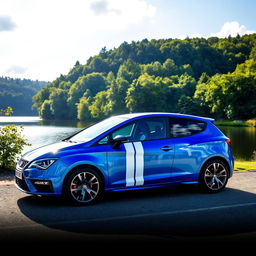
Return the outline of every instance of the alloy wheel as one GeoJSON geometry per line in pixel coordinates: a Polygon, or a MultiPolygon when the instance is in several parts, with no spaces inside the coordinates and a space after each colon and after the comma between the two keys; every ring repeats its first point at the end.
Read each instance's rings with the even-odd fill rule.
{"type": "Polygon", "coordinates": [[[87,171],[82,171],[75,175],[72,180],[70,184],[70,192],[72,196],[77,202],[82,203],[88,203],[94,200],[97,196],[99,192],[100,186],[100,184],[99,180],[97,176],[91,172],[87,171]]]}
{"type": "Polygon", "coordinates": [[[216,191],[218,191],[224,188],[227,182],[228,176],[228,172],[224,166],[224,165],[218,162],[214,162],[207,166],[204,173],[204,178],[205,184],[209,190],[216,191]]]}

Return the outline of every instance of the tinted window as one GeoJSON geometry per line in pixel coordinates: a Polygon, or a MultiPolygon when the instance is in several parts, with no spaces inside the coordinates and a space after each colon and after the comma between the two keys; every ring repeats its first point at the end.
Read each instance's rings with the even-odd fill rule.
{"type": "Polygon", "coordinates": [[[130,139],[133,141],[156,140],[154,139],[163,139],[167,137],[166,126],[166,119],[164,118],[151,118],[149,119],[142,119],[138,121],[137,121],[136,125],[134,129],[134,133],[132,138],[130,139]]]}
{"type": "Polygon", "coordinates": [[[205,129],[206,123],[201,121],[183,118],[176,118],[174,117],[169,119],[170,129],[170,137],[175,138],[190,136],[197,133],[201,132],[205,129]]]}
{"type": "Polygon", "coordinates": [[[105,144],[109,144],[111,140],[117,136],[123,136],[127,137],[128,141],[139,141],[150,140],[163,139],[167,137],[167,131],[166,126],[167,128],[166,122],[167,122],[166,118],[149,118],[145,119],[142,119],[131,123],[127,125],[123,126],[110,134],[106,136],[97,143],[101,145],[105,144]]]}
{"type": "Polygon", "coordinates": [[[134,130],[135,124],[135,122],[131,122],[133,123],[123,126],[110,134],[109,134],[99,141],[98,144],[102,145],[105,144],[109,144],[111,140],[115,138],[117,136],[126,136],[129,141],[131,137],[134,130]]]}
{"type": "Polygon", "coordinates": [[[135,123],[132,123],[132,124],[125,126],[112,133],[112,137],[113,139],[117,136],[124,136],[128,138],[132,136],[133,129],[135,125],[135,123]]]}

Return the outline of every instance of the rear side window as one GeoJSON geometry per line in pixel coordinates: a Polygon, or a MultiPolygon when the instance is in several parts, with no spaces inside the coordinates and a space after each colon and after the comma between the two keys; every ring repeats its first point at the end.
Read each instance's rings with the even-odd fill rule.
{"type": "Polygon", "coordinates": [[[205,130],[206,124],[206,123],[202,121],[184,118],[179,118],[173,117],[169,119],[169,129],[170,137],[173,138],[177,138],[189,136],[199,133],[205,130]]]}

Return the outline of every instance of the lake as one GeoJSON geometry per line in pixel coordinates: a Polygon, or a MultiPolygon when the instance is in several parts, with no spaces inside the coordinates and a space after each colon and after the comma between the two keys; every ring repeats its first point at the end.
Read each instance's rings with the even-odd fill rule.
{"type": "MultiPolygon", "coordinates": [[[[86,127],[90,125],[89,123],[78,122],[74,121],[42,121],[39,117],[23,116],[13,116],[9,117],[0,117],[0,126],[11,123],[24,126],[24,136],[32,146],[26,146],[23,151],[23,152],[48,144],[61,140],[86,127]]],[[[219,128],[225,135],[231,139],[232,143],[232,150],[234,155],[236,159],[243,160],[251,160],[253,156],[253,152],[256,151],[256,128],[252,127],[235,127],[219,126],[219,128]]]]}

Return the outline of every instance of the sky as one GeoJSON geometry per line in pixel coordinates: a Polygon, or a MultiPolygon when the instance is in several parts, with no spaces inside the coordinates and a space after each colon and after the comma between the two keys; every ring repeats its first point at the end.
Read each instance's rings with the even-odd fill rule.
{"type": "Polygon", "coordinates": [[[21,0],[0,0],[0,76],[5,76],[46,81],[52,81],[62,74],[67,74],[77,61],[84,65],[88,58],[97,54],[104,47],[111,49],[118,46],[123,42],[138,41],[144,39],[176,38],[183,39],[187,37],[208,37],[213,36],[224,37],[256,33],[256,0],[250,0],[21,0]]]}

